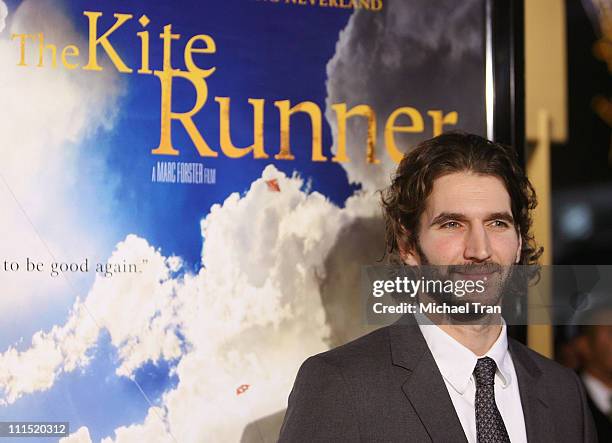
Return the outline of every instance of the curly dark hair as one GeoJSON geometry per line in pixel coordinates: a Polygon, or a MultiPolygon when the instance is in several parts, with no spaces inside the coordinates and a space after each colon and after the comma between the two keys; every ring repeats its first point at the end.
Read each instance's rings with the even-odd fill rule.
{"type": "Polygon", "coordinates": [[[511,199],[511,209],[517,232],[522,236],[522,245],[519,265],[535,265],[544,249],[538,248],[530,231],[532,224],[531,211],[538,205],[534,189],[519,164],[516,152],[512,147],[492,142],[477,135],[458,132],[448,132],[421,143],[404,156],[397,169],[390,186],[381,193],[386,229],[386,248],[393,261],[399,261],[399,246],[418,250],[418,220],[425,208],[426,199],[432,191],[434,180],[444,175],[463,171],[496,176],[502,180],[511,199]]]}

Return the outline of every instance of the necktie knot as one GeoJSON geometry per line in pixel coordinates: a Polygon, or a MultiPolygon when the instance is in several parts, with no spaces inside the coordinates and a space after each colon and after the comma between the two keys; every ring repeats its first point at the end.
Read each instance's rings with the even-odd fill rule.
{"type": "Polygon", "coordinates": [[[495,360],[489,357],[478,358],[474,371],[474,375],[478,386],[494,386],[494,379],[497,367],[495,360]]]}

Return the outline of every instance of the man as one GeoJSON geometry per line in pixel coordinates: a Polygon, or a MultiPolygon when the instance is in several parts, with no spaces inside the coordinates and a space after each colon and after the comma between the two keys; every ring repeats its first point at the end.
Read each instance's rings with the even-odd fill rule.
{"type": "MultiPolygon", "coordinates": [[[[307,359],[298,372],[280,434],[280,442],[428,442],[594,442],[596,438],[581,383],[573,372],[541,356],[506,336],[506,323],[490,321],[485,317],[469,325],[449,318],[428,325],[417,323],[412,316],[404,316],[401,321],[332,350],[307,359]]],[[[452,266],[485,274],[515,264],[534,264],[540,254],[530,233],[530,211],[536,204],[533,189],[520,168],[513,150],[474,135],[449,133],[424,142],[403,158],[392,183],[383,196],[389,253],[398,255],[404,264],[452,266]]]]}
{"type": "Polygon", "coordinates": [[[575,339],[579,354],[582,360],[581,377],[586,390],[588,404],[592,413],[600,442],[608,442],[612,440],[612,308],[608,305],[590,311],[586,316],[588,325],[583,327],[583,333],[575,339]]]}

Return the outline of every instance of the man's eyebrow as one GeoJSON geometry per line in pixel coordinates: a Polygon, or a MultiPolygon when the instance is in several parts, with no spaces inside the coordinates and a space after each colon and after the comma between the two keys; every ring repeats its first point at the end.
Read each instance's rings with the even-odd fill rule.
{"type": "Polygon", "coordinates": [[[430,226],[439,225],[437,224],[442,224],[448,221],[459,221],[463,222],[467,221],[467,217],[464,214],[458,213],[442,212],[432,220],[430,226]]]}
{"type": "Polygon", "coordinates": [[[512,215],[510,213],[506,212],[497,212],[489,215],[486,219],[487,220],[502,220],[507,222],[511,224],[514,224],[514,219],[512,215]]]}
{"type": "MultiPolygon", "coordinates": [[[[442,212],[432,220],[430,226],[439,225],[445,223],[449,221],[455,221],[464,222],[468,221],[468,217],[464,214],[460,213],[442,212]]],[[[514,219],[510,213],[506,212],[496,212],[489,215],[484,219],[488,221],[493,220],[502,220],[514,225],[514,219]]]]}

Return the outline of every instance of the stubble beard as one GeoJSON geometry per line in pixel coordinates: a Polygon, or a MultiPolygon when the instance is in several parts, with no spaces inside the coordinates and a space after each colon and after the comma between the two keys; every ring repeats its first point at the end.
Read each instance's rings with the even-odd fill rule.
{"type": "MultiPolygon", "coordinates": [[[[433,291],[419,294],[419,300],[428,303],[444,304],[453,307],[462,307],[469,303],[480,303],[490,306],[497,306],[501,305],[503,295],[511,273],[510,267],[506,270],[500,264],[495,262],[473,263],[458,265],[447,265],[443,266],[433,265],[422,249],[417,238],[415,245],[415,251],[419,257],[421,270],[426,272],[424,277],[429,280],[454,280],[452,275],[471,274],[490,274],[494,281],[489,281],[484,295],[458,296],[452,293],[433,291]],[[440,269],[445,267],[445,272],[440,269]]],[[[488,320],[494,321],[496,316],[501,321],[501,316],[480,312],[471,309],[465,314],[447,314],[451,321],[459,323],[482,323],[488,320]]]]}

